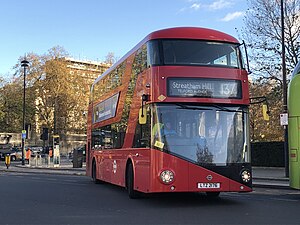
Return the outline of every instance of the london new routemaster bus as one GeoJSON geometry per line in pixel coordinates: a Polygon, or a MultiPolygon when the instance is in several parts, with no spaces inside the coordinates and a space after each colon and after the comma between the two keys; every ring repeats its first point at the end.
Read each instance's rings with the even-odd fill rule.
{"type": "Polygon", "coordinates": [[[300,189],[300,160],[298,156],[300,156],[300,134],[299,130],[300,124],[300,106],[299,102],[300,92],[300,61],[296,66],[293,72],[292,77],[289,84],[288,93],[288,132],[289,154],[289,159],[290,175],[289,173],[290,181],[290,187],[297,189],[300,189]]]}
{"type": "Polygon", "coordinates": [[[154,32],[150,34],[106,72],[97,78],[91,87],[91,97],[88,113],[87,155],[86,172],[96,182],[107,182],[125,187],[130,197],[134,198],[141,192],[145,193],[168,192],[204,192],[212,196],[218,196],[220,192],[248,192],[252,190],[252,180],[250,159],[248,119],[249,92],[248,87],[248,74],[244,67],[239,42],[233,37],[221,32],[209,29],[199,28],[171,28],[154,32]]]}

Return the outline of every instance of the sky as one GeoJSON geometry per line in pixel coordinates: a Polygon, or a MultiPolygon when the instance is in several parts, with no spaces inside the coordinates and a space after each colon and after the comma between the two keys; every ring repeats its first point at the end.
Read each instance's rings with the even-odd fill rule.
{"type": "Polygon", "coordinates": [[[247,6],[247,0],[53,0],[49,1],[45,0],[0,0],[0,76],[7,78],[13,76],[13,66],[28,53],[45,54],[52,48],[56,46],[62,46],[74,59],[97,61],[104,61],[107,54],[112,51],[116,57],[120,58],[124,55],[146,36],[153,31],[173,27],[202,27],[214,29],[227,33],[238,38],[236,28],[240,30],[244,26],[243,19],[247,6]]]}

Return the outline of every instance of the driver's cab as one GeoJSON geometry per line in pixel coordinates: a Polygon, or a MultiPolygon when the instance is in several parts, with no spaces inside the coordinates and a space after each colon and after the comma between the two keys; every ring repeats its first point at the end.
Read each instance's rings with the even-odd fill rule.
{"type": "Polygon", "coordinates": [[[248,118],[248,112],[246,107],[234,107],[208,106],[189,104],[169,103],[171,104],[153,104],[150,111],[151,123],[151,148],[155,149],[184,158],[190,161],[201,164],[206,163],[223,164],[239,162],[244,162],[249,160],[249,155],[247,139],[248,132],[247,128],[248,118]]]}
{"type": "Polygon", "coordinates": [[[192,116],[190,117],[185,114],[183,110],[178,110],[181,108],[174,105],[155,105],[157,106],[152,108],[152,134],[151,138],[152,148],[167,152],[172,154],[179,155],[194,161],[198,161],[199,156],[201,158],[205,151],[208,152],[207,143],[204,135],[201,135],[199,124],[199,120],[198,116],[192,116]]]}

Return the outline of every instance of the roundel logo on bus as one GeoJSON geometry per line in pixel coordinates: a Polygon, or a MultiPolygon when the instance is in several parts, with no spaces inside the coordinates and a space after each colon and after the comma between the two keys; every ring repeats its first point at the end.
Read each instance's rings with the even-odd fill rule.
{"type": "Polygon", "coordinates": [[[211,175],[209,175],[205,178],[209,181],[211,181],[213,178],[213,176],[211,175]]]}

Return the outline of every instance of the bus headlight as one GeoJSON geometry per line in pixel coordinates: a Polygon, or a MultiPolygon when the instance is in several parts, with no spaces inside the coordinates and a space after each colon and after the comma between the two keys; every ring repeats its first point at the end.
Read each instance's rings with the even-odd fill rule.
{"type": "Polygon", "coordinates": [[[251,179],[251,173],[247,170],[243,170],[241,174],[241,179],[242,177],[243,182],[248,183],[251,179]]]}
{"type": "Polygon", "coordinates": [[[165,184],[169,184],[173,182],[174,180],[174,173],[170,170],[163,170],[160,174],[160,178],[163,183],[165,184]]]}

